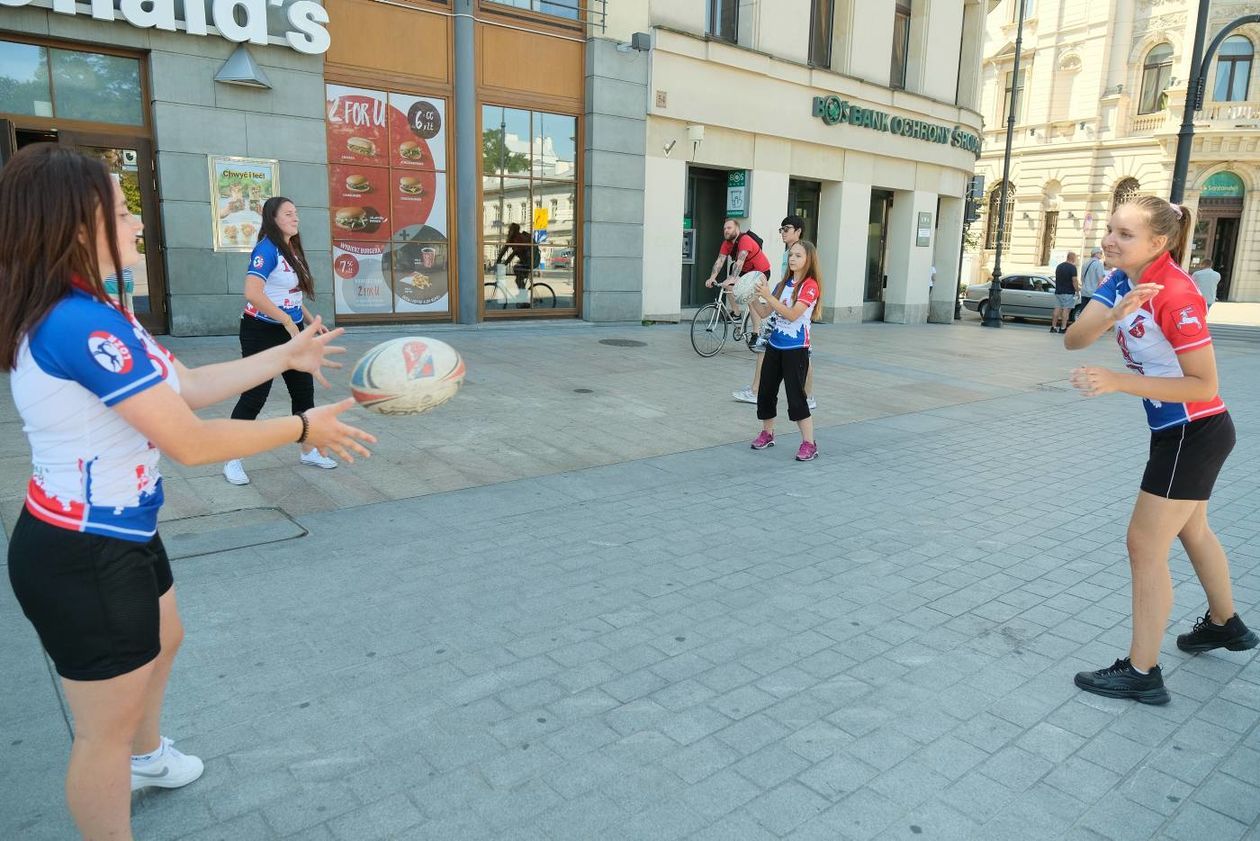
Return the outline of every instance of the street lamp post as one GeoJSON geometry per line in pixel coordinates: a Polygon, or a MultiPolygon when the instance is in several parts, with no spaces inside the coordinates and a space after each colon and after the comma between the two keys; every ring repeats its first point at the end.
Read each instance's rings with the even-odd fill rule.
{"type": "Polygon", "coordinates": [[[1243,25],[1260,22],[1260,14],[1245,15],[1232,21],[1219,31],[1205,53],[1203,47],[1208,24],[1210,0],[1199,0],[1198,13],[1190,70],[1190,78],[1187,89],[1182,122],[1178,136],[1170,199],[1171,203],[1182,204],[1184,197],[1184,191],[1194,133],[1193,116],[1203,105],[1206,83],[1206,72],[1220,46],[1228,35],[1243,25]]]}
{"type": "Polygon", "coordinates": [[[1011,91],[1008,110],[1002,181],[1000,189],[995,257],[988,302],[981,325],[988,327],[998,327],[1002,326],[1001,305],[1001,261],[1007,221],[1006,215],[1013,141],[1020,86],[1020,72],[1023,26],[1025,18],[1027,0],[1019,0],[1019,5],[1012,71],[1011,91]]]}

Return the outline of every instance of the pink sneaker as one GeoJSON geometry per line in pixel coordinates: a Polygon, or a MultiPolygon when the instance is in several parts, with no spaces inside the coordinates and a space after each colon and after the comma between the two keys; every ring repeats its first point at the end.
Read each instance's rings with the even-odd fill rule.
{"type": "Polygon", "coordinates": [[[774,433],[763,430],[751,444],[751,448],[755,450],[762,450],[774,446],[774,433]]]}
{"type": "Polygon", "coordinates": [[[801,444],[795,457],[797,461],[807,461],[814,460],[818,454],[818,449],[816,443],[804,441],[801,444]]]}

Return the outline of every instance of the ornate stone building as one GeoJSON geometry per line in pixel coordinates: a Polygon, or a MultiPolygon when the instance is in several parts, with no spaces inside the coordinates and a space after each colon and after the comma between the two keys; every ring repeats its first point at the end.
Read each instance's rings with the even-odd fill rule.
{"type": "MultiPolygon", "coordinates": [[[[1028,0],[1020,80],[1012,72],[1018,0],[1000,0],[987,13],[981,110],[985,120],[984,149],[976,172],[985,178],[985,195],[968,279],[979,279],[992,266],[1007,117],[1012,90],[1018,90],[1004,270],[1050,268],[1068,251],[1086,252],[1101,240],[1111,208],[1127,191],[1169,194],[1177,135],[1186,93],[1197,3],[1192,0],[1028,0]]],[[[1260,41],[1260,27],[1246,25],[1229,37],[1207,71],[1205,105],[1197,116],[1185,201],[1197,214],[1191,261],[1211,257],[1222,274],[1221,297],[1231,300],[1260,301],[1260,202],[1254,201],[1260,189],[1260,82],[1255,81],[1255,50],[1260,41]]],[[[1229,22],[1244,14],[1260,13],[1260,2],[1215,1],[1212,7],[1208,41],[1229,22]]]]}

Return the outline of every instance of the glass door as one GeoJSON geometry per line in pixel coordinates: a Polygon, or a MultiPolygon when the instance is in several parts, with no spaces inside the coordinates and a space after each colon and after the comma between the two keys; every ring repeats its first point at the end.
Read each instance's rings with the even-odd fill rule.
{"type": "Polygon", "coordinates": [[[167,331],[166,285],[161,250],[162,241],[154,175],[152,145],[148,140],[142,138],[59,130],[56,141],[103,161],[112,174],[118,178],[132,213],[140,218],[145,228],[139,242],[141,259],[135,266],[125,269],[121,278],[113,277],[106,280],[107,291],[113,296],[121,289],[126,304],[145,328],[156,335],[167,331]]]}

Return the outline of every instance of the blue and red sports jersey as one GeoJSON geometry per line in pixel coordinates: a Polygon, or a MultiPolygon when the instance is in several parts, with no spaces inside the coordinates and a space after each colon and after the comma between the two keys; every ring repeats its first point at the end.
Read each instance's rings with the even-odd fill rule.
{"type": "MultiPolygon", "coordinates": [[[[810,326],[813,312],[819,298],[820,290],[817,282],[812,278],[806,278],[801,281],[800,292],[795,301],[809,304],[801,316],[790,322],[781,316],[775,315],[774,328],[769,337],[769,344],[777,349],[783,350],[810,347],[810,326]]],[[[789,277],[784,284],[780,297],[781,302],[788,307],[793,307],[794,279],[789,277]]]]}
{"type": "MultiPolygon", "coordinates": [[[[264,293],[271,302],[283,311],[297,324],[303,321],[303,294],[300,288],[298,275],[282,254],[274,242],[264,236],[252,251],[247,275],[256,276],[264,281],[264,293]]],[[[278,323],[260,311],[247,301],[245,314],[269,323],[278,323]]]]}
{"type": "MultiPolygon", "coordinates": [[[[1204,299],[1191,278],[1165,253],[1148,268],[1140,280],[1145,283],[1159,283],[1164,287],[1154,298],[1116,325],[1116,338],[1128,368],[1144,376],[1163,377],[1185,376],[1177,355],[1208,346],[1213,342],[1207,326],[1207,308],[1204,299]]],[[[1210,401],[1199,403],[1171,403],[1143,399],[1150,428],[1156,430],[1171,428],[1226,411],[1225,405],[1218,394],[1210,401]]],[[[1111,308],[1130,291],[1133,285],[1125,273],[1117,269],[1112,271],[1094,294],[1093,299],[1111,308]]]]}
{"type": "Polygon", "coordinates": [[[111,408],[126,399],[165,382],[179,391],[179,380],[173,357],[128,313],[76,289],[55,305],[46,318],[21,343],[9,384],[32,451],[33,472],[25,505],[32,515],[57,527],[145,543],[154,536],[164,491],[158,470],[159,450],[111,408]]]}

